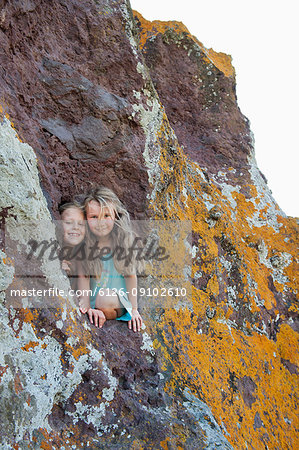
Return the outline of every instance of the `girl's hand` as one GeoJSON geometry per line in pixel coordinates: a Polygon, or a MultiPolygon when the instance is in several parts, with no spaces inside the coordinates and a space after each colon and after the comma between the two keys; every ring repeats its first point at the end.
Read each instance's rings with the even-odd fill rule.
{"type": "Polygon", "coordinates": [[[133,327],[133,332],[140,331],[140,330],[142,326],[143,322],[142,318],[137,309],[133,309],[132,312],[132,319],[128,322],[128,326],[131,331],[132,327],[133,327]]]}
{"type": "Polygon", "coordinates": [[[85,299],[81,298],[79,302],[79,309],[82,314],[84,314],[88,312],[90,308],[90,304],[88,299],[85,299]]]}
{"type": "Polygon", "coordinates": [[[79,303],[79,309],[82,314],[83,314],[87,313],[90,321],[93,324],[97,327],[101,328],[106,320],[106,318],[104,314],[101,310],[95,309],[90,308],[89,300],[85,299],[81,299],[79,303]]]}
{"type": "Polygon", "coordinates": [[[61,264],[62,269],[66,271],[68,274],[71,270],[71,262],[64,260],[63,260],[61,264]]]}
{"type": "Polygon", "coordinates": [[[97,327],[102,328],[103,325],[106,320],[106,318],[103,312],[104,311],[102,311],[98,309],[92,309],[90,308],[87,313],[89,317],[90,322],[96,326],[97,327]]]}

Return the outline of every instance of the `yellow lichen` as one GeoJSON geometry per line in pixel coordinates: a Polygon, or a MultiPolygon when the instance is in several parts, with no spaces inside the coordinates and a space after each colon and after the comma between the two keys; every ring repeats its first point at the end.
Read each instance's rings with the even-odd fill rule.
{"type": "MultiPolygon", "coordinates": [[[[198,175],[196,163],[188,160],[176,142],[170,143],[176,147],[175,159],[168,153],[170,130],[166,115],[157,136],[161,145],[159,190],[151,206],[152,216],[160,219],[162,210],[164,219],[173,218],[192,221],[192,230],[199,237],[197,257],[201,260],[195,260],[192,270],[193,276],[199,271],[209,277],[205,291],[192,287],[193,314],[189,309],[166,308],[160,322],[153,325],[157,330],[152,332],[158,336],[154,341],[154,347],[162,356],[162,371],[170,366],[172,375],[167,384],[167,390],[175,395],[178,386],[187,387],[209,405],[218,423],[222,423],[228,432],[226,436],[236,449],[259,448],[262,442],[270,448],[295,448],[299,445],[298,440],[288,424],[296,422],[296,401],[294,393],[298,390],[298,375],[290,373],[281,360],[286,360],[298,367],[298,334],[288,325],[282,324],[277,332],[277,340],[270,339],[258,319],[262,319],[260,300],[263,304],[263,310],[276,316],[278,312],[276,298],[268,280],[273,276],[269,258],[273,254],[290,254],[290,261],[282,271],[288,280],[281,289],[296,293],[298,288],[297,279],[298,270],[297,255],[298,242],[294,241],[298,233],[298,226],[295,220],[278,216],[277,221],[281,226],[279,234],[270,224],[257,227],[249,219],[254,217],[260,204],[256,187],[252,185],[247,186],[253,201],[248,201],[243,194],[233,191],[232,196],[237,205],[233,211],[226,197],[214,186],[209,186],[209,193],[213,203],[218,205],[222,212],[221,218],[212,228],[206,219],[209,214],[202,198],[202,180],[198,175]],[[228,292],[222,281],[228,274],[219,261],[219,249],[217,243],[224,238],[231,248],[231,261],[238,262],[237,269],[241,283],[235,292],[237,305],[247,305],[248,315],[240,328],[231,318],[235,313],[234,307],[227,304],[227,299],[217,300],[221,288],[228,296],[228,292]],[[243,392],[242,381],[251,379],[252,392],[250,403],[243,392]],[[205,322],[207,309],[215,310],[209,319],[209,327],[204,331],[200,328],[199,321],[205,322]],[[265,250],[263,254],[268,260],[267,266],[261,261],[259,245],[265,250]],[[256,426],[255,417],[259,417],[260,423],[256,426]],[[183,188],[185,193],[183,198],[179,194],[183,188]],[[192,196],[190,192],[196,192],[198,196],[192,196]],[[292,236],[293,242],[289,241],[288,236],[292,236]]],[[[267,219],[269,205],[259,211],[260,217],[267,219]]],[[[296,309],[290,304],[289,311],[296,309]]]]}
{"type": "Polygon", "coordinates": [[[174,31],[177,35],[181,35],[183,33],[192,41],[197,44],[204,54],[207,62],[211,62],[228,77],[235,76],[235,71],[232,65],[231,56],[224,53],[218,53],[211,49],[207,49],[195,36],[191,35],[188,29],[182,22],[174,21],[162,21],[158,20],[150,21],[146,20],[139,12],[133,11],[134,16],[136,16],[141,25],[139,39],[140,48],[143,49],[146,43],[149,38],[158,34],[159,33],[163,34],[170,29],[174,31]]]}
{"type": "Polygon", "coordinates": [[[39,342],[34,341],[30,341],[30,342],[25,345],[26,346],[21,347],[21,349],[25,351],[30,351],[28,350],[33,349],[37,346],[39,346],[39,342]]]}

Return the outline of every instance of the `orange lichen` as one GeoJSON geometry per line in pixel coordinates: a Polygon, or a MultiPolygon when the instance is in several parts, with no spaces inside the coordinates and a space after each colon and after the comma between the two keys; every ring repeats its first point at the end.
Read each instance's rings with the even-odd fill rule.
{"type": "Polygon", "coordinates": [[[47,442],[43,441],[40,446],[43,450],[52,450],[53,447],[47,442]]]}
{"type": "Polygon", "coordinates": [[[7,257],[2,258],[3,264],[8,265],[14,266],[14,261],[10,258],[6,256],[7,257]]]}
{"type": "Polygon", "coordinates": [[[294,349],[297,349],[299,344],[298,339],[298,334],[290,326],[286,324],[281,324],[280,331],[277,338],[277,345],[281,358],[288,360],[299,367],[299,357],[298,353],[294,352],[294,349]]]}
{"type": "Polygon", "coordinates": [[[163,450],[168,450],[169,446],[168,448],[168,443],[170,440],[171,439],[167,438],[165,440],[160,442],[160,446],[161,446],[163,450]]]}
{"type": "MultiPolygon", "coordinates": [[[[290,432],[290,422],[293,427],[297,420],[294,392],[298,391],[298,376],[287,369],[282,359],[298,367],[298,335],[287,323],[277,326],[276,341],[268,336],[258,321],[264,313],[279,314],[277,296],[270,286],[273,270],[262,262],[258,243],[264,244],[263,258],[269,259],[271,254],[289,253],[291,260],[281,271],[288,281],[283,284],[274,279],[273,285],[281,296],[286,292],[298,293],[297,276],[298,272],[297,251],[298,242],[285,241],[288,236],[295,238],[298,228],[295,220],[278,216],[277,221],[281,226],[279,234],[267,222],[270,204],[259,211],[261,201],[255,185],[247,185],[253,201],[248,201],[244,195],[235,191],[231,195],[237,206],[233,212],[229,201],[219,189],[202,181],[196,163],[188,160],[175,140],[170,142],[172,134],[167,117],[164,113],[161,127],[156,136],[161,146],[159,188],[150,209],[154,218],[191,220],[194,234],[198,237],[198,253],[192,269],[193,276],[199,272],[208,279],[204,290],[192,286],[192,312],[188,308],[172,309],[168,303],[161,321],[150,324],[156,337],[153,344],[162,359],[161,369],[166,371],[171,365],[171,375],[166,388],[172,394],[179,388],[188,387],[192,393],[207,403],[219,424],[223,424],[223,432],[235,448],[243,449],[248,448],[297,448],[299,443],[295,435],[290,432]],[[229,290],[223,284],[230,278],[229,270],[220,263],[220,243],[224,239],[231,249],[230,260],[235,263],[240,282],[234,292],[236,306],[228,302],[229,290]],[[212,226],[207,222],[208,210],[202,198],[203,188],[222,211],[221,219],[212,226]],[[245,307],[248,314],[242,326],[233,321],[238,307],[245,307]],[[251,399],[249,403],[242,389],[242,381],[251,379],[251,399]],[[253,219],[257,213],[258,218],[265,221],[266,225],[256,226],[253,219]],[[255,419],[258,413],[261,424],[255,427],[255,419]],[[169,150],[170,143],[176,154],[174,158],[169,150]],[[207,311],[215,310],[207,320],[207,311]]],[[[184,34],[201,48],[207,62],[211,62],[227,76],[235,75],[229,56],[207,49],[190,34],[185,26],[178,22],[145,21],[139,13],[135,13],[141,23],[140,41],[143,47],[150,37],[171,29],[179,35],[184,34]]],[[[93,337],[69,314],[65,336],[77,336],[80,346],[65,344],[64,348],[77,360],[80,356],[89,352],[87,345],[93,337]]],[[[54,439],[56,445],[65,445],[57,433],[39,429],[44,436],[41,448],[53,448],[50,444],[54,439]]],[[[38,316],[38,310],[23,310],[24,321],[34,324],[38,316]]],[[[182,425],[173,425],[179,440],[183,443],[186,436],[182,425]]],[[[73,435],[68,445],[79,442],[79,428],[70,427],[73,435]]],[[[23,390],[18,373],[14,381],[17,394],[23,390]]],[[[32,341],[21,348],[27,352],[40,343],[32,341]]],[[[166,439],[159,444],[165,449],[172,445],[172,441],[166,439]]],[[[290,304],[288,311],[296,311],[296,305],[290,304]]],[[[62,313],[59,309],[54,316],[57,320],[62,313]]],[[[0,376],[6,372],[6,367],[0,371],[0,376]]],[[[285,316],[280,313],[280,317],[283,321],[285,316]]],[[[78,394],[80,402],[84,397],[78,394]]],[[[177,443],[176,448],[183,448],[177,443]]]]}
{"type": "Polygon", "coordinates": [[[138,11],[133,10],[133,15],[137,17],[141,24],[140,37],[139,43],[141,48],[143,48],[148,38],[159,33],[164,34],[166,30],[170,28],[179,33],[183,33],[190,34],[186,26],[182,22],[172,21],[162,21],[158,20],[150,21],[146,20],[138,11]]]}
{"type": "Polygon", "coordinates": [[[22,143],[24,143],[23,142],[19,136],[17,132],[17,130],[14,124],[11,120],[8,114],[8,113],[5,112],[5,107],[1,106],[1,103],[0,105],[0,119],[3,119],[5,117],[9,122],[12,128],[15,130],[17,139],[22,143]]]}
{"type": "Polygon", "coordinates": [[[226,75],[224,76],[230,77],[234,77],[235,75],[235,70],[232,64],[232,60],[231,56],[226,54],[222,52],[215,52],[212,48],[208,49],[204,48],[207,57],[209,61],[213,63],[215,67],[216,67],[226,75]]]}
{"type": "Polygon", "coordinates": [[[208,63],[212,62],[217,68],[225,74],[225,76],[230,77],[235,75],[235,71],[232,65],[231,56],[224,53],[218,53],[211,49],[207,49],[196,37],[191,34],[187,28],[182,22],[174,21],[162,21],[158,20],[150,21],[146,20],[139,12],[133,11],[134,16],[136,16],[141,25],[139,37],[139,44],[141,49],[143,49],[148,39],[160,33],[163,34],[170,29],[174,31],[178,36],[184,34],[199,47],[204,54],[208,63]]]}
{"type": "MultiPolygon", "coordinates": [[[[153,344],[162,359],[162,370],[167,370],[170,366],[172,375],[167,384],[167,391],[175,393],[178,387],[187,387],[209,405],[216,420],[223,425],[224,434],[235,448],[260,448],[261,442],[269,448],[298,448],[298,439],[290,429],[289,422],[294,428],[296,421],[296,401],[294,393],[298,390],[298,376],[283,365],[282,360],[286,360],[298,367],[298,335],[289,325],[281,324],[276,334],[277,340],[270,339],[259,320],[265,310],[275,317],[278,313],[277,299],[269,281],[274,276],[270,258],[273,254],[290,254],[289,262],[280,271],[287,279],[280,290],[298,293],[298,277],[297,248],[298,225],[295,220],[278,216],[277,223],[281,225],[279,233],[267,221],[270,204],[259,211],[260,199],[255,185],[248,185],[252,198],[249,202],[242,193],[232,192],[232,197],[237,205],[233,211],[229,200],[214,186],[209,186],[209,195],[222,212],[221,219],[212,227],[207,220],[208,212],[201,195],[203,183],[196,170],[198,165],[187,159],[176,141],[169,142],[171,134],[167,117],[164,115],[161,127],[157,135],[161,147],[159,189],[151,206],[152,215],[156,218],[191,220],[193,232],[199,237],[197,257],[192,268],[193,277],[197,272],[207,275],[208,279],[205,291],[192,287],[193,314],[188,308],[177,310],[168,306],[160,322],[152,325],[157,329],[152,332],[157,336],[153,344]],[[229,279],[228,269],[220,264],[218,242],[224,239],[230,250],[230,260],[236,264],[239,282],[234,291],[236,307],[246,307],[248,312],[241,327],[234,322],[235,309],[226,297],[218,298],[221,291],[228,295],[228,291],[222,280],[229,279]],[[208,308],[215,311],[209,320],[209,327],[203,332],[199,321],[205,321],[208,308]],[[249,378],[252,390],[250,403],[243,391],[243,385],[249,378]],[[256,226],[254,218],[258,216],[265,219],[262,226],[256,226]],[[176,150],[175,158],[168,152],[169,144],[176,150]],[[197,193],[196,197],[188,195],[188,191],[197,193]],[[293,242],[289,241],[288,236],[292,236],[293,242]],[[178,194],[184,189],[184,196],[178,194]],[[265,266],[263,257],[268,260],[265,266]]],[[[297,308],[291,303],[288,310],[293,312],[297,308]]],[[[280,313],[280,319],[284,321],[284,315],[280,313]]]]}
{"type": "MultiPolygon", "coordinates": [[[[262,431],[273,427],[271,420],[263,411],[271,410],[275,403],[275,408],[281,416],[295,420],[295,401],[292,394],[296,386],[295,381],[281,365],[280,358],[273,356],[280,351],[276,345],[265,337],[257,334],[245,338],[240,332],[214,320],[211,321],[211,331],[206,335],[197,333],[195,323],[191,321],[189,313],[185,313],[184,319],[181,313],[177,321],[175,311],[167,311],[162,326],[167,328],[167,334],[171,336],[171,341],[165,339],[164,356],[168,348],[170,361],[172,348],[177,348],[177,361],[173,367],[173,377],[169,385],[171,392],[178,384],[188,385],[196,396],[200,394],[210,406],[215,417],[224,423],[226,428],[230,433],[229,439],[236,448],[244,448],[244,441],[248,443],[254,448],[258,448],[262,431]],[[234,390],[230,385],[229,380],[232,372],[237,380],[250,376],[258,386],[253,395],[256,399],[250,409],[245,403],[240,392],[234,390]],[[254,418],[256,411],[260,414],[264,426],[263,430],[255,431],[253,426],[254,418]],[[176,325],[176,333],[166,323],[174,321],[176,325]],[[270,372],[265,374],[265,364],[268,364],[270,372]],[[241,416],[242,422],[239,429],[237,425],[241,416]],[[278,374],[273,377],[272,370],[278,374]],[[279,388],[283,383],[284,391],[279,388]],[[191,322],[192,326],[185,326],[191,322]]],[[[288,438],[288,426],[283,422],[276,425],[276,429],[282,427],[279,432],[281,444],[288,438]]]]}
{"type": "Polygon", "coordinates": [[[212,294],[216,296],[219,295],[219,286],[218,281],[216,275],[214,275],[209,281],[207,285],[207,292],[208,294],[212,294]]]}
{"type": "Polygon", "coordinates": [[[17,373],[14,380],[14,387],[16,394],[18,394],[23,391],[23,387],[20,379],[20,375],[21,374],[17,373]]]}
{"type": "Polygon", "coordinates": [[[85,345],[81,345],[76,348],[74,348],[68,344],[66,342],[65,346],[69,352],[75,359],[76,360],[78,360],[80,356],[85,354],[89,353],[89,352],[85,345]]]}
{"type": "Polygon", "coordinates": [[[141,441],[136,439],[136,440],[133,441],[130,447],[130,449],[135,450],[144,450],[145,448],[142,444],[142,442],[141,441]]]}
{"type": "Polygon", "coordinates": [[[21,349],[25,351],[30,351],[28,350],[33,349],[40,344],[39,343],[39,342],[34,341],[30,341],[30,342],[25,345],[26,346],[21,347],[21,349]]]}
{"type": "Polygon", "coordinates": [[[23,321],[27,323],[31,322],[32,324],[35,321],[38,316],[38,311],[35,309],[30,310],[29,308],[25,308],[27,309],[23,309],[23,321]]]}
{"type": "Polygon", "coordinates": [[[0,366],[0,380],[2,377],[6,372],[8,368],[8,365],[4,366],[0,366]]]}

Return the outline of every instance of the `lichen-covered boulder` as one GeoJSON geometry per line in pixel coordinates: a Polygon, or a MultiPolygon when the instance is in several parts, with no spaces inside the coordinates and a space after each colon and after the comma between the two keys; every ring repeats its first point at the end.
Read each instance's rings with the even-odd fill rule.
{"type": "MultiPolygon", "coordinates": [[[[296,392],[298,388],[298,221],[284,214],[274,200],[254,157],[254,144],[248,121],[238,109],[235,92],[235,75],[229,56],[205,48],[180,22],[147,22],[123,0],[52,0],[32,0],[20,2],[4,2],[0,11],[1,70],[0,75],[1,103],[0,143],[1,191],[0,206],[2,227],[0,325],[0,390],[1,444],[3,448],[90,448],[133,449],[298,448],[296,392]],[[192,223],[192,295],[177,304],[162,302],[154,308],[150,300],[141,302],[145,328],[135,335],[124,323],[107,322],[102,329],[95,328],[78,310],[73,298],[56,298],[53,304],[35,308],[6,304],[5,295],[18,281],[17,273],[24,268],[23,254],[26,244],[21,235],[11,235],[20,252],[12,257],[5,245],[5,224],[57,219],[57,204],[86,191],[92,183],[104,184],[113,189],[126,205],[134,219],[187,220],[192,223]]],[[[47,286],[69,288],[58,262],[44,262],[36,270],[47,286]]],[[[54,226],[46,231],[54,236],[54,226]]],[[[22,288],[31,282],[22,280],[22,288]]]]}

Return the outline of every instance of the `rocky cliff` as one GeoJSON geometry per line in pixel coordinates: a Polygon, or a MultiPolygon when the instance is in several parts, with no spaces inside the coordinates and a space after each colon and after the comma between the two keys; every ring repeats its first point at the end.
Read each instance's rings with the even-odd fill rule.
{"type": "MultiPolygon", "coordinates": [[[[13,258],[1,250],[0,403],[2,449],[24,448],[198,449],[202,448],[285,449],[298,447],[296,392],[298,388],[298,223],[280,210],[255,162],[253,137],[247,120],[238,108],[235,89],[236,80],[230,57],[206,48],[180,22],[147,22],[123,0],[13,0],[0,2],[0,86],[1,92],[0,156],[2,193],[0,200],[2,229],[7,221],[50,220],[57,218],[57,204],[86,191],[92,183],[103,184],[113,189],[126,205],[134,219],[190,220],[192,224],[192,296],[178,307],[153,308],[145,303],[142,308],[146,328],[139,334],[130,333],[125,324],[109,322],[100,330],[92,326],[68,298],[60,299],[56,308],[7,307],[4,292],[15,282],[17,269],[23,265],[22,254],[25,244],[19,236],[20,257],[13,258]]],[[[68,283],[57,264],[45,264],[40,267],[49,286],[64,286],[68,283]]]]}

